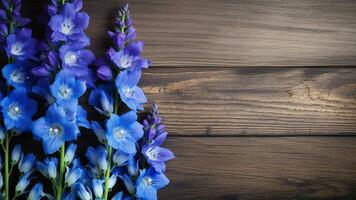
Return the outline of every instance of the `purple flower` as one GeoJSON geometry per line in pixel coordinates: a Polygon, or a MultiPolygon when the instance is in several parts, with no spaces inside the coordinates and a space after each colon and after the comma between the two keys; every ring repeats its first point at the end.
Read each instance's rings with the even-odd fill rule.
{"type": "Polygon", "coordinates": [[[141,76],[141,71],[137,70],[129,72],[130,71],[125,70],[125,71],[120,72],[116,79],[116,85],[122,101],[131,109],[135,111],[138,109],[143,111],[143,106],[140,104],[146,103],[147,99],[144,94],[143,90],[137,86],[141,76]]]}
{"type": "Polygon", "coordinates": [[[88,75],[88,65],[92,63],[95,59],[94,55],[91,51],[86,49],[82,49],[82,45],[64,45],[59,49],[60,55],[60,57],[62,61],[62,66],[65,70],[78,77],[80,77],[88,75]]]}
{"type": "Polygon", "coordinates": [[[158,144],[151,144],[153,145],[149,145],[145,146],[142,150],[142,153],[145,157],[148,163],[154,167],[156,171],[162,173],[165,171],[166,167],[166,166],[165,162],[174,158],[174,156],[172,152],[168,149],[161,147],[158,146],[158,144]]]}
{"type": "Polygon", "coordinates": [[[117,52],[112,48],[109,49],[108,54],[109,57],[114,64],[119,68],[124,70],[126,69],[130,70],[130,71],[144,68],[148,68],[149,64],[149,60],[140,57],[143,47],[143,42],[139,41],[138,41],[130,43],[121,50],[117,52]]]}
{"type": "Polygon", "coordinates": [[[36,51],[36,45],[37,41],[31,37],[32,33],[33,32],[29,29],[23,28],[14,34],[10,34],[7,38],[6,43],[6,52],[8,57],[15,57],[20,60],[23,60],[27,58],[31,58],[34,54],[36,51]]]}
{"type": "Polygon", "coordinates": [[[111,81],[113,77],[113,73],[111,69],[110,64],[109,64],[104,60],[106,59],[100,58],[95,61],[94,65],[97,66],[97,75],[99,79],[106,81],[111,81]]]}
{"type": "Polygon", "coordinates": [[[49,22],[49,25],[53,32],[52,35],[52,39],[55,41],[66,41],[68,40],[75,41],[83,37],[83,30],[86,29],[89,23],[89,16],[84,12],[77,12],[78,8],[73,4],[66,3],[63,7],[63,9],[61,13],[52,17],[49,22]]]}

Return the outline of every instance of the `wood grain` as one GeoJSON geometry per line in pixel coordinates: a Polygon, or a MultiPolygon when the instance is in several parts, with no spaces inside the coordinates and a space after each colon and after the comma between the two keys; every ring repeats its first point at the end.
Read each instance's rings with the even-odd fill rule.
{"type": "Polygon", "coordinates": [[[356,71],[351,68],[267,68],[209,69],[205,68],[191,69],[170,68],[166,69],[157,69],[151,68],[143,74],[142,86],[150,101],[158,103],[168,129],[174,135],[303,135],[356,134],[356,71]]]}
{"type": "Polygon", "coordinates": [[[288,199],[309,200],[328,199],[339,200],[356,199],[356,139],[345,137],[311,137],[307,138],[293,137],[272,137],[250,138],[242,137],[212,138],[200,137],[194,138],[179,137],[170,139],[166,145],[174,151],[177,157],[174,161],[168,164],[168,176],[171,180],[171,184],[165,189],[160,192],[160,199],[218,199],[233,200],[256,199],[284,200],[288,199]]]}
{"type": "MultiPolygon", "coordinates": [[[[227,66],[233,67],[240,66],[341,66],[356,65],[356,1],[348,0],[296,0],[292,1],[278,0],[156,0],[152,1],[142,0],[130,0],[131,14],[134,19],[139,38],[145,41],[145,55],[152,60],[153,66],[182,66],[186,67],[199,66],[212,66],[216,67],[227,66]]],[[[111,26],[116,11],[123,1],[119,0],[101,0],[100,2],[93,0],[86,0],[84,9],[91,15],[91,21],[88,33],[92,40],[92,46],[98,54],[103,53],[110,42],[105,33],[111,26]]]]}

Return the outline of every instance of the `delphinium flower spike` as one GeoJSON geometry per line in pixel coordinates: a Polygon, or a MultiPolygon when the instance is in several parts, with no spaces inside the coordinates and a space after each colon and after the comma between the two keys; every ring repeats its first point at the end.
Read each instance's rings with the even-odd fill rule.
{"type": "Polygon", "coordinates": [[[93,53],[86,48],[89,46],[89,40],[84,32],[88,25],[89,21],[89,17],[85,12],[81,11],[82,7],[82,0],[51,0],[49,5],[46,6],[44,15],[40,18],[45,27],[45,39],[40,42],[40,65],[32,69],[32,73],[39,79],[36,84],[32,89],[34,92],[45,99],[47,103],[46,112],[38,119],[33,123],[32,130],[34,138],[41,141],[44,152],[48,157],[42,162],[37,162],[36,167],[45,178],[49,179],[52,185],[52,198],[59,200],[64,199],[69,199],[78,197],[77,193],[78,185],[85,177],[86,172],[80,163],[79,159],[74,159],[77,146],[69,143],[76,141],[80,131],[80,127],[90,128],[90,125],[86,118],[87,113],[79,104],[79,99],[93,83],[90,69],[88,67],[95,59],[93,53]],[[54,153],[58,153],[58,157],[55,157],[54,153]]]}
{"type": "MultiPolygon", "coordinates": [[[[157,190],[168,184],[168,180],[163,173],[165,170],[165,161],[172,159],[174,157],[171,151],[160,146],[163,142],[167,134],[164,130],[164,126],[161,123],[156,107],[154,107],[154,112],[146,122],[144,126],[137,121],[137,111],[143,110],[142,104],[148,102],[143,91],[138,85],[141,76],[142,70],[149,67],[149,61],[141,56],[143,48],[143,42],[135,40],[136,34],[133,22],[129,15],[128,4],[125,4],[119,11],[115,23],[114,31],[108,31],[109,35],[113,42],[113,46],[109,48],[105,57],[97,60],[95,63],[97,66],[97,77],[101,80],[102,84],[98,85],[91,93],[89,97],[89,104],[93,106],[101,114],[106,117],[104,125],[97,121],[91,121],[92,128],[99,141],[103,144],[95,148],[89,146],[86,155],[89,161],[89,175],[92,180],[91,190],[96,199],[102,199],[107,200],[111,198],[116,200],[125,199],[156,199],[157,190]],[[120,192],[109,194],[116,182],[122,182],[126,189],[120,192]],[[157,135],[152,135],[148,138],[148,128],[152,131],[157,129],[157,135]],[[157,142],[153,142],[155,138],[159,138],[157,142]],[[149,120],[153,117],[155,121],[149,120]]],[[[90,195],[92,193],[88,192],[84,194],[90,195]]],[[[85,191],[90,191],[88,186],[85,191]]]]}
{"type": "Polygon", "coordinates": [[[10,200],[10,193],[14,193],[13,200],[26,193],[30,177],[33,171],[33,166],[35,162],[35,156],[32,154],[25,155],[21,150],[21,145],[16,145],[10,153],[10,142],[13,137],[22,133],[30,131],[32,120],[32,116],[37,112],[37,103],[29,97],[34,78],[31,75],[30,70],[35,66],[34,55],[37,51],[36,47],[37,41],[32,38],[32,31],[25,26],[31,21],[26,18],[22,18],[20,14],[21,0],[0,0],[0,49],[7,57],[8,64],[1,68],[0,83],[0,108],[2,117],[0,119],[0,141],[2,149],[2,155],[5,159],[1,159],[0,188],[1,192],[0,199],[10,200]],[[9,178],[14,169],[20,172],[20,177],[9,178]],[[10,180],[18,180],[15,188],[9,188],[10,180]]]}

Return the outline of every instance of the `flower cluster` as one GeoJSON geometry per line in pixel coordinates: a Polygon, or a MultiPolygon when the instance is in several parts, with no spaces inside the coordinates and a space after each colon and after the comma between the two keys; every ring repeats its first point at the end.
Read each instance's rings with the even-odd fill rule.
{"type": "Polygon", "coordinates": [[[20,16],[21,0],[0,0],[0,46],[9,61],[1,70],[0,83],[0,143],[3,151],[0,157],[0,199],[9,200],[10,194],[14,194],[13,200],[27,195],[28,200],[48,199],[65,200],[81,199],[86,200],[132,200],[136,199],[147,200],[157,200],[157,191],[167,185],[169,181],[165,174],[167,161],[175,157],[169,149],[162,147],[167,135],[156,105],[152,107],[151,112],[141,124],[138,119],[138,112],[145,110],[143,104],[147,103],[147,99],[139,84],[143,70],[149,67],[150,61],[142,57],[143,41],[136,41],[136,32],[126,3],[120,10],[115,20],[114,30],[107,33],[113,42],[104,57],[97,59],[88,48],[90,41],[84,32],[89,24],[89,15],[82,11],[83,0],[51,0],[45,8],[40,20],[43,25],[45,36],[43,40],[33,39],[31,30],[25,27],[31,21],[20,16]],[[21,151],[21,145],[15,145],[10,155],[11,138],[25,132],[31,132],[34,139],[41,142],[45,158],[39,161],[33,153],[26,154],[21,151]],[[82,165],[75,143],[84,128],[92,130],[98,138],[99,145],[87,148],[85,154],[88,164],[82,165]],[[80,100],[86,93],[87,89],[91,90],[88,97],[88,102],[101,116],[92,121],[87,121],[87,112],[81,104],[80,100]],[[53,190],[44,186],[47,182],[31,184],[35,170],[51,184],[53,190]],[[10,176],[15,167],[20,175],[14,191],[10,191],[10,176]],[[89,68],[93,63],[95,71],[89,68]]]}
{"type": "Polygon", "coordinates": [[[36,113],[38,105],[36,101],[29,97],[31,92],[31,88],[36,79],[31,75],[31,70],[36,64],[35,58],[37,41],[32,38],[32,31],[25,26],[31,21],[21,16],[20,13],[21,4],[20,0],[0,0],[0,49],[6,54],[8,63],[1,69],[0,84],[0,109],[1,113],[0,124],[0,143],[3,151],[0,156],[0,199],[10,200],[10,192],[14,193],[14,198],[26,194],[26,190],[30,183],[30,177],[34,170],[35,157],[34,154],[24,154],[21,150],[21,145],[15,145],[12,150],[10,158],[10,143],[13,137],[31,130],[32,116],[36,113]],[[16,188],[10,188],[10,177],[13,173],[15,167],[21,176],[11,177],[11,181],[17,181],[16,188]]]}
{"type": "Polygon", "coordinates": [[[49,155],[59,152],[59,157],[52,156],[48,157],[42,162],[37,162],[36,167],[44,177],[51,181],[53,192],[51,198],[61,199],[65,198],[70,199],[76,198],[76,192],[78,188],[78,184],[82,182],[85,172],[78,159],[73,160],[76,149],[76,144],[65,145],[67,143],[75,141],[80,134],[80,127],[90,128],[90,124],[87,120],[87,113],[85,109],[79,105],[79,99],[85,92],[88,85],[92,85],[93,81],[89,78],[90,70],[88,67],[95,59],[93,53],[87,49],[90,41],[84,32],[88,25],[89,21],[89,17],[85,12],[81,11],[82,5],[82,0],[53,1],[45,8],[45,13],[47,17],[44,21],[46,29],[46,38],[40,42],[40,64],[31,70],[34,75],[38,78],[37,84],[32,88],[33,92],[47,101],[47,106],[45,114],[33,122],[31,130],[35,139],[40,140],[45,154],[49,155]]]}

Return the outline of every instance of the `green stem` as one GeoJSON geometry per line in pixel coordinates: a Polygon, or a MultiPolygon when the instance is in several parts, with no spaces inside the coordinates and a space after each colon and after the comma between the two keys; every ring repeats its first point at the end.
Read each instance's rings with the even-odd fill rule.
{"type": "Polygon", "coordinates": [[[64,161],[65,153],[65,143],[60,149],[60,166],[59,171],[60,169],[59,175],[59,179],[57,180],[59,180],[57,184],[57,193],[56,198],[57,200],[61,200],[62,191],[63,189],[64,175],[65,165],[64,161]]]}
{"type": "Polygon", "coordinates": [[[5,142],[5,152],[4,150],[5,158],[5,173],[4,171],[5,177],[4,176],[5,182],[5,200],[9,200],[9,195],[10,197],[9,190],[9,178],[10,180],[9,173],[9,147],[10,139],[8,135],[8,133],[6,133],[5,142]]]}
{"type": "Polygon", "coordinates": [[[66,0],[62,0],[62,5],[64,5],[66,0]]]}
{"type": "Polygon", "coordinates": [[[109,183],[111,168],[111,161],[112,151],[112,147],[110,146],[108,146],[108,167],[105,174],[105,178],[104,193],[104,200],[108,200],[109,187],[109,183]]]}

